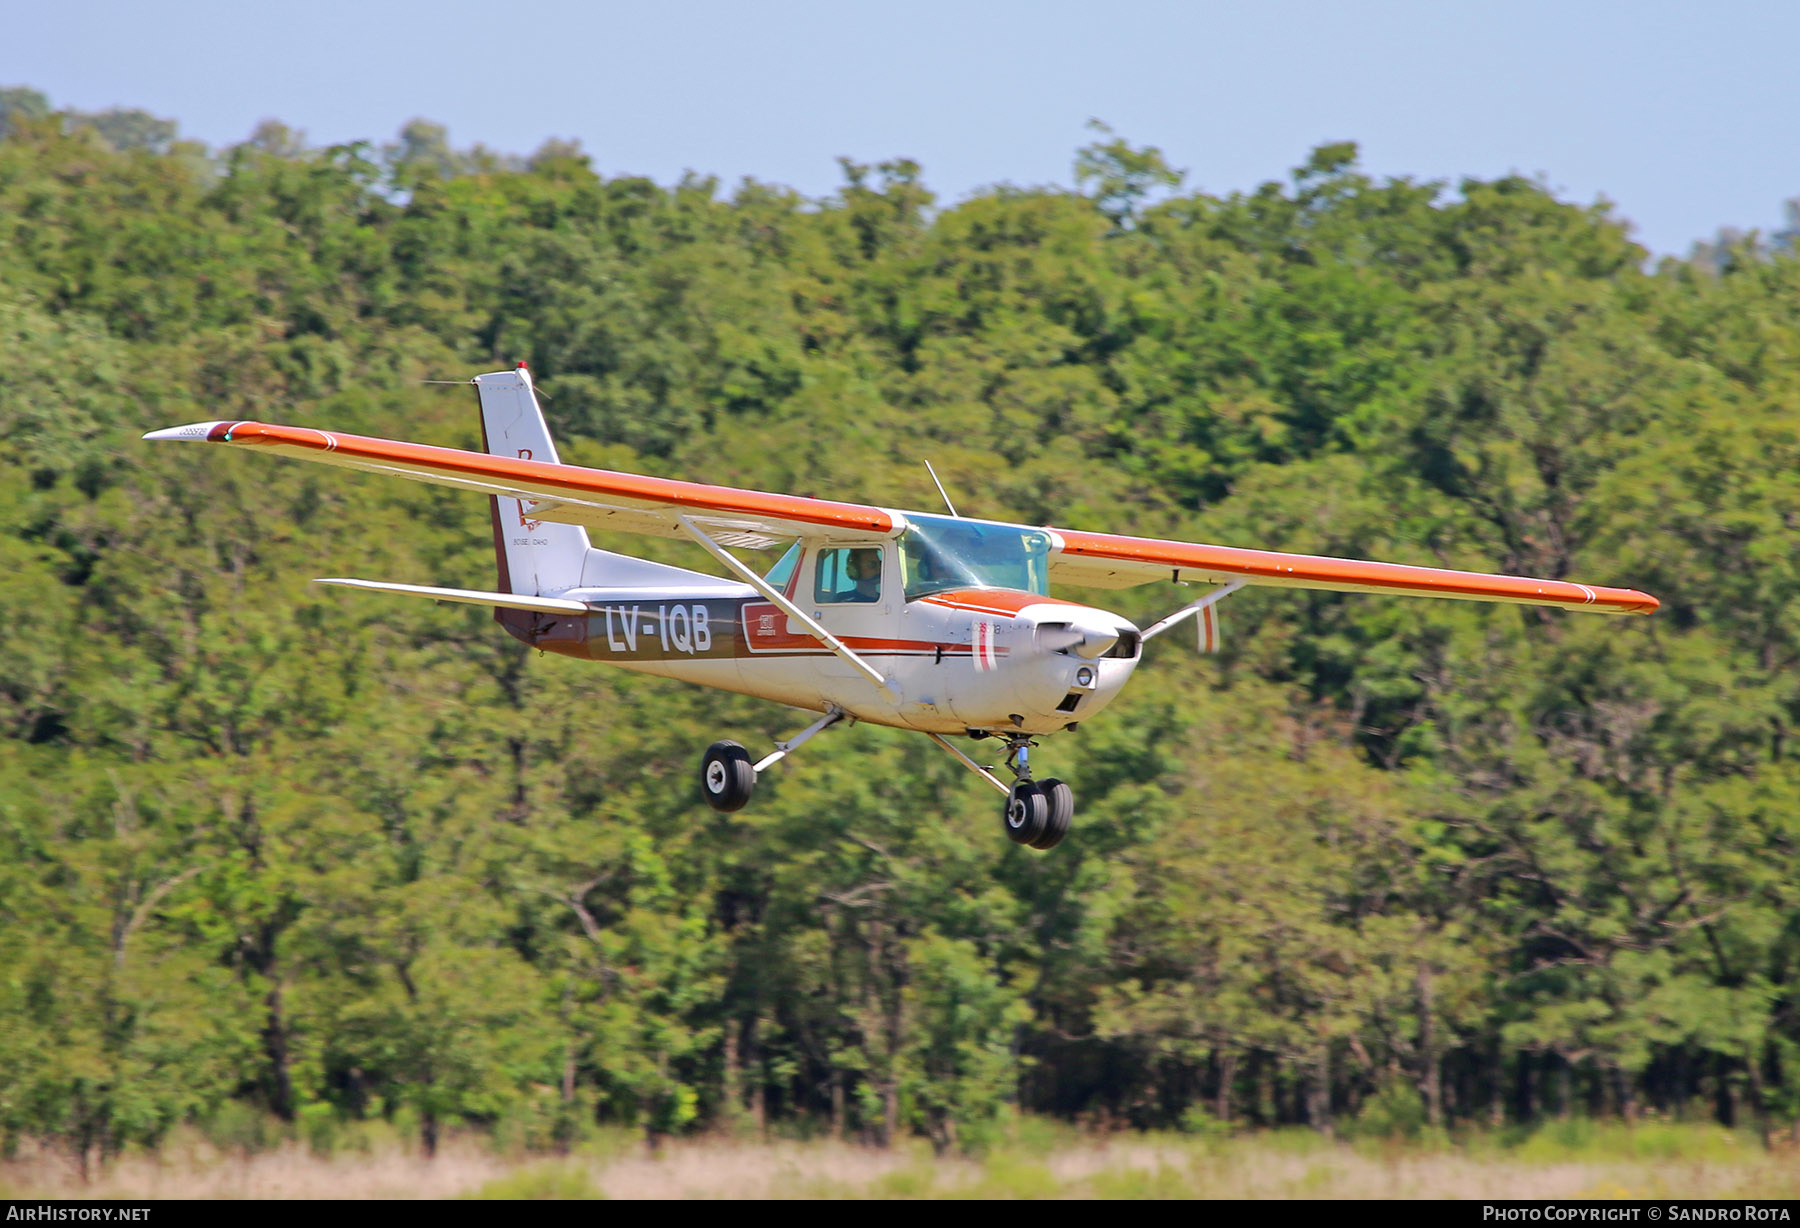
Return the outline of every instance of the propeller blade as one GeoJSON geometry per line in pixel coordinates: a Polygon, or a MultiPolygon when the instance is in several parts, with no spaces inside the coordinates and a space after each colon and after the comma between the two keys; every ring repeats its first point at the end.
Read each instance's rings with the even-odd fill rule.
{"type": "Polygon", "coordinates": [[[1085,659],[1096,659],[1112,648],[1119,640],[1119,632],[1110,628],[1088,627],[1073,624],[1050,623],[1039,625],[1036,632],[1036,641],[1040,649],[1049,652],[1063,652],[1071,650],[1085,659]]]}
{"type": "Polygon", "coordinates": [[[1036,642],[1041,649],[1051,652],[1059,652],[1075,647],[1085,640],[1085,633],[1067,624],[1043,624],[1036,629],[1036,642]]]}

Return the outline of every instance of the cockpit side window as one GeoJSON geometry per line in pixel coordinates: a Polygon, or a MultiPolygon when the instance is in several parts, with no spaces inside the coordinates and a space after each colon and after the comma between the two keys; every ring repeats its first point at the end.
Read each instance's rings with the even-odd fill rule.
{"type": "Polygon", "coordinates": [[[820,603],[875,603],[881,600],[883,553],[880,547],[847,547],[821,551],[817,558],[815,577],[815,599],[820,603]]]}

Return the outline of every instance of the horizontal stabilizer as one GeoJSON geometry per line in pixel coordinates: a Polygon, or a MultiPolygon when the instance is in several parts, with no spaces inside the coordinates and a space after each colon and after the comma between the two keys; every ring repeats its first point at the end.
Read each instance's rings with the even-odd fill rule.
{"type": "Polygon", "coordinates": [[[418,596],[459,603],[558,614],[586,614],[589,607],[581,601],[554,598],[402,584],[343,578],[320,578],[315,583],[418,596]]]}
{"type": "Polygon", "coordinates": [[[172,441],[209,442],[213,429],[231,425],[223,421],[208,421],[155,430],[146,433],[141,437],[147,441],[172,441]]]}

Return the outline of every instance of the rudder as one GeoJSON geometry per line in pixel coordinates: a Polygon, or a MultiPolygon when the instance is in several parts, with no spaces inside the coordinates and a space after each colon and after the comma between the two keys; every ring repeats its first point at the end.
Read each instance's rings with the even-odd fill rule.
{"type": "MultiPolygon", "coordinates": [[[[590,546],[585,528],[532,518],[528,501],[496,496],[491,498],[500,591],[531,596],[548,595],[579,586],[590,546]]],[[[515,370],[491,373],[474,377],[481,410],[484,449],[489,454],[558,464],[558,456],[535,393],[528,368],[521,362],[515,370]]]]}

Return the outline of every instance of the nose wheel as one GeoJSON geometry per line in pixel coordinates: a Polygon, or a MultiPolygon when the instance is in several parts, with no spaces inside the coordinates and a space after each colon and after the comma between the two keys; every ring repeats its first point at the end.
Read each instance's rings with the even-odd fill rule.
{"type": "Polygon", "coordinates": [[[1038,783],[1038,787],[1048,804],[1045,831],[1031,846],[1043,850],[1054,847],[1067,835],[1072,823],[1074,808],[1074,799],[1070,786],[1056,778],[1048,778],[1038,783]]]}
{"type": "Polygon", "coordinates": [[[1042,837],[1046,829],[1049,813],[1049,803],[1039,787],[1031,781],[1016,781],[1009,791],[1003,814],[1006,834],[1013,842],[1031,846],[1042,837]]]}
{"type": "Polygon", "coordinates": [[[1040,782],[1017,780],[1009,791],[1003,814],[1004,830],[1011,841],[1041,850],[1049,850],[1067,835],[1072,822],[1074,806],[1072,791],[1066,783],[1052,777],[1040,782]]]}
{"type": "Polygon", "coordinates": [[[1006,735],[1007,751],[1004,762],[1016,779],[1010,788],[994,775],[992,769],[979,764],[940,735],[928,732],[929,737],[1007,797],[1002,816],[1003,828],[1009,840],[1040,850],[1048,850],[1061,842],[1068,833],[1072,822],[1074,807],[1072,791],[1066,783],[1053,778],[1037,781],[1032,780],[1029,761],[1030,738],[1023,734],[1006,735]]]}
{"type": "Polygon", "coordinates": [[[1016,779],[1009,791],[1003,817],[1006,834],[1012,841],[1041,850],[1051,849],[1066,836],[1071,825],[1074,809],[1072,791],[1065,783],[1053,778],[1033,782],[1028,754],[1033,744],[1025,734],[1008,736],[1008,749],[1004,762],[1016,779]]]}

